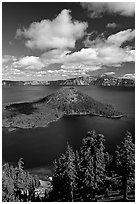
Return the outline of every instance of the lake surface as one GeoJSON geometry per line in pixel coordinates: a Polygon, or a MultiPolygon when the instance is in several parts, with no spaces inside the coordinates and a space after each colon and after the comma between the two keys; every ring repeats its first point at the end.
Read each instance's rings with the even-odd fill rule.
{"type": "MultiPolygon", "coordinates": [[[[90,130],[96,130],[96,132],[104,134],[106,141],[105,140],[106,149],[112,154],[115,150],[116,145],[119,145],[125,134],[126,130],[130,131],[134,137],[135,131],[135,88],[117,87],[109,87],[87,86],[79,86],[76,88],[101,102],[111,104],[118,110],[126,115],[126,117],[117,120],[98,117],[84,116],[70,116],[64,117],[58,121],[51,124],[47,128],[23,129],[19,129],[13,132],[9,132],[3,128],[2,138],[2,153],[3,161],[16,162],[22,157],[25,164],[25,168],[29,169],[32,168],[41,168],[45,167],[50,168],[54,160],[58,157],[63,153],[68,142],[74,149],[78,149],[81,145],[82,139],[86,133],[90,130]]],[[[25,101],[32,101],[50,94],[54,92],[59,89],[59,87],[43,86],[16,86],[12,87],[3,87],[2,96],[3,107],[9,103],[25,101]]],[[[5,113],[3,110],[3,117],[5,113]]]]}

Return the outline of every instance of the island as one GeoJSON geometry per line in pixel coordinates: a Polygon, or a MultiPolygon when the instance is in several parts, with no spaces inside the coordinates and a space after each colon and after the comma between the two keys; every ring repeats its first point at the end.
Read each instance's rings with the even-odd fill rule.
{"type": "Polygon", "coordinates": [[[8,113],[7,117],[2,120],[3,124],[2,125],[10,130],[14,130],[17,128],[27,128],[46,127],[52,122],[59,120],[61,118],[66,115],[77,115],[79,116],[86,115],[104,117],[114,119],[118,119],[124,116],[118,111],[110,105],[102,103],[83,93],[78,90],[74,87],[63,87],[58,90],[58,91],[47,96],[36,101],[31,102],[15,103],[5,106],[5,109],[8,113]]]}

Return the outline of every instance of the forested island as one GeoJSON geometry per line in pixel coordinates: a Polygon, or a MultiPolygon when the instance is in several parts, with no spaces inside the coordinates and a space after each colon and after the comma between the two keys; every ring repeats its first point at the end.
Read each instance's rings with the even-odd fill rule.
{"type": "Polygon", "coordinates": [[[86,115],[104,117],[113,119],[117,119],[123,117],[123,115],[112,107],[111,105],[105,104],[102,103],[77,90],[76,88],[72,87],[63,87],[56,92],[50,95],[36,101],[30,102],[18,103],[12,104],[5,106],[5,110],[8,112],[8,116],[2,120],[3,124],[3,127],[6,127],[10,129],[8,130],[12,130],[16,128],[30,128],[43,127],[47,127],[51,122],[56,121],[65,115],[86,115]]]}
{"type": "MultiPolygon", "coordinates": [[[[74,151],[72,147],[67,143],[66,151],[62,153],[58,159],[54,163],[54,171],[51,180],[47,180],[44,182],[48,185],[43,186],[44,181],[40,181],[37,175],[31,175],[28,171],[24,170],[22,160],[19,160],[18,164],[14,165],[7,163],[3,163],[2,174],[2,202],[32,202],[37,201],[46,202],[74,202],[72,201],[79,202],[98,202],[108,202],[106,201],[117,202],[126,201],[131,202],[135,202],[135,146],[132,140],[132,135],[128,132],[126,132],[125,136],[120,146],[117,146],[115,153],[111,155],[106,151],[105,146],[105,139],[104,135],[96,133],[95,131],[89,131],[82,141],[80,149],[74,151]]],[[[46,157],[48,155],[42,155],[46,157]]]]}

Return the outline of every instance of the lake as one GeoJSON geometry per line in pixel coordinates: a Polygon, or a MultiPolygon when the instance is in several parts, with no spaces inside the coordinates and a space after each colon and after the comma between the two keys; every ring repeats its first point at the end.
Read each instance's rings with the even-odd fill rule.
{"type": "MultiPolygon", "coordinates": [[[[3,161],[12,162],[16,162],[22,157],[25,164],[25,169],[39,169],[43,170],[45,167],[50,169],[54,160],[59,157],[61,153],[63,153],[68,142],[75,150],[79,148],[81,144],[83,138],[87,131],[92,130],[96,130],[96,132],[104,134],[105,138],[105,142],[106,148],[112,154],[115,150],[116,145],[119,145],[125,134],[126,130],[130,131],[134,138],[135,130],[135,88],[119,87],[110,87],[88,86],[78,86],[77,89],[87,94],[95,99],[100,101],[106,103],[113,105],[119,111],[127,116],[117,120],[112,119],[108,119],[100,117],[82,116],[70,116],[64,117],[58,121],[50,124],[48,128],[23,129],[19,129],[13,132],[9,132],[3,128],[2,138],[2,155],[3,161]]],[[[32,101],[50,94],[54,92],[59,89],[59,87],[45,86],[15,86],[13,87],[3,87],[2,95],[2,99],[3,107],[7,104],[15,102],[32,101]]],[[[3,110],[3,118],[5,114],[3,110]]]]}

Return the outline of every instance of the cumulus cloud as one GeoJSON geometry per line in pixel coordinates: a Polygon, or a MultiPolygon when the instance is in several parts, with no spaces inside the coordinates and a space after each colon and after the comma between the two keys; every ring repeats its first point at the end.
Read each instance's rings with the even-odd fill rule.
{"type": "Polygon", "coordinates": [[[3,79],[12,80],[10,79],[15,80],[32,80],[36,79],[37,73],[40,70],[45,66],[42,62],[40,57],[30,56],[21,57],[19,58],[15,56],[5,55],[3,57],[2,72],[3,76],[2,77],[3,79]]]}
{"type": "Polygon", "coordinates": [[[104,45],[104,43],[110,45],[117,45],[118,47],[122,45],[124,43],[128,41],[132,41],[135,37],[135,30],[130,29],[126,29],[128,30],[121,31],[117,33],[110,35],[106,40],[104,37],[103,33],[95,38],[96,39],[91,41],[90,38],[90,36],[87,36],[87,37],[83,43],[84,43],[86,47],[90,47],[96,45],[104,45]]]}
{"type": "Polygon", "coordinates": [[[70,64],[75,64],[77,68],[78,67],[82,65],[85,67],[91,67],[92,70],[105,66],[119,66],[121,63],[126,62],[134,61],[134,53],[130,50],[127,48],[124,49],[116,46],[114,45],[109,46],[105,44],[102,46],[99,45],[99,44],[91,48],[84,48],[80,51],[72,54],[65,57],[65,63],[70,64]]]}
{"type": "Polygon", "coordinates": [[[60,63],[64,62],[64,59],[68,53],[69,53],[71,52],[67,50],[63,50],[55,49],[56,50],[51,50],[42,54],[41,57],[42,61],[47,65],[55,63],[60,63]]]}
{"type": "Polygon", "coordinates": [[[105,26],[108,28],[113,28],[113,29],[117,27],[118,26],[114,21],[113,23],[109,23],[105,26]]]}
{"type": "Polygon", "coordinates": [[[135,74],[126,74],[122,76],[122,78],[131,79],[135,80],[135,74]]]}
{"type": "Polygon", "coordinates": [[[45,66],[42,62],[40,58],[39,57],[31,56],[26,56],[22,58],[21,58],[17,61],[13,63],[14,68],[15,67],[16,67],[20,68],[19,67],[23,68],[22,67],[26,69],[40,69],[45,66]]]}
{"type": "Polygon", "coordinates": [[[131,47],[126,47],[124,48],[120,47],[122,43],[132,39],[134,35],[133,36],[134,31],[128,30],[127,31],[123,31],[118,33],[114,35],[110,35],[107,39],[102,39],[100,38],[90,42],[90,46],[86,48],[83,48],[79,51],[72,53],[70,51],[66,51],[54,50],[47,52],[42,55],[42,60],[46,63],[62,63],[62,68],[64,69],[77,70],[75,69],[84,70],[89,70],[93,71],[99,69],[100,69],[104,66],[113,66],[117,67],[123,64],[121,63],[134,61],[135,51],[130,48],[131,47]]]}
{"type": "Polygon", "coordinates": [[[107,72],[104,74],[111,76],[111,75],[115,75],[115,72],[107,72]]]}
{"type": "Polygon", "coordinates": [[[102,16],[104,13],[117,14],[124,16],[134,16],[135,10],[135,3],[133,2],[81,2],[81,4],[83,8],[87,8],[89,10],[90,14],[91,17],[94,18],[102,17],[102,16]]]}
{"type": "Polygon", "coordinates": [[[122,31],[110,36],[106,39],[102,38],[98,38],[93,41],[91,41],[89,46],[88,48],[84,48],[77,52],[71,53],[67,52],[63,52],[63,54],[58,52],[54,53],[50,52],[51,56],[52,54],[54,55],[50,57],[56,61],[53,62],[59,61],[65,65],[62,66],[71,67],[71,68],[75,67],[84,69],[85,68],[98,69],[103,66],[119,66],[121,63],[126,62],[134,61],[134,56],[135,54],[133,49],[132,51],[129,47],[121,48],[120,46],[127,41],[129,41],[133,39],[135,34],[134,30],[128,29],[129,30],[122,31]]]}
{"type": "MultiPolygon", "coordinates": [[[[111,35],[106,39],[101,35],[94,40],[88,42],[88,47],[83,48],[78,51],[72,52],[67,49],[55,49],[46,51],[38,57],[34,56],[27,56],[19,58],[12,56],[4,56],[3,59],[5,63],[3,67],[5,75],[9,75],[11,73],[20,76],[24,76],[26,73],[26,76],[31,78],[34,77],[34,79],[37,77],[44,80],[49,77],[59,79],[62,77],[70,78],[69,77],[84,75],[89,72],[95,71],[100,69],[104,69],[104,67],[119,67],[122,63],[131,62],[135,62],[135,50],[128,46],[122,47],[121,45],[127,41],[131,41],[134,37],[136,31],[129,29],[128,30],[122,31],[111,35]],[[56,68],[56,64],[60,65],[56,68]],[[52,65],[55,65],[54,67],[52,70],[52,65]]],[[[113,74],[112,72],[107,74],[113,74]]]]}
{"type": "Polygon", "coordinates": [[[86,22],[80,22],[72,19],[71,14],[70,16],[70,11],[66,9],[65,9],[61,11],[61,12],[55,19],[51,20],[46,19],[41,21],[42,22],[34,22],[28,27],[30,28],[17,29],[16,34],[17,38],[23,36],[26,40],[26,46],[32,49],[46,50],[51,49],[59,49],[74,48],[75,46],[76,41],[84,36],[85,31],[87,27],[88,26],[86,22]]]}
{"type": "Polygon", "coordinates": [[[88,50],[90,49],[84,49],[84,48],[80,50],[80,51],[72,53],[69,51],[54,50],[44,53],[41,57],[43,62],[50,64],[56,63],[60,63],[63,65],[61,66],[63,69],[72,70],[93,70],[100,69],[100,67],[96,66],[94,62],[95,60],[96,62],[96,51],[94,49],[88,50]]]}
{"type": "Polygon", "coordinates": [[[14,56],[8,55],[4,55],[2,58],[2,64],[6,64],[7,63],[16,61],[18,59],[14,56]]]}
{"type": "Polygon", "coordinates": [[[129,29],[127,30],[121,31],[115,34],[109,36],[107,40],[108,44],[109,43],[115,44],[119,46],[123,44],[123,43],[127,41],[132,41],[130,40],[134,39],[135,35],[135,30],[129,29]]]}
{"type": "Polygon", "coordinates": [[[12,80],[16,79],[17,76],[23,74],[23,72],[22,72],[18,69],[13,66],[14,63],[18,60],[17,57],[8,55],[4,55],[3,57],[2,55],[2,76],[3,74],[2,78],[5,79],[10,79],[8,80],[12,79],[12,80]]]}

